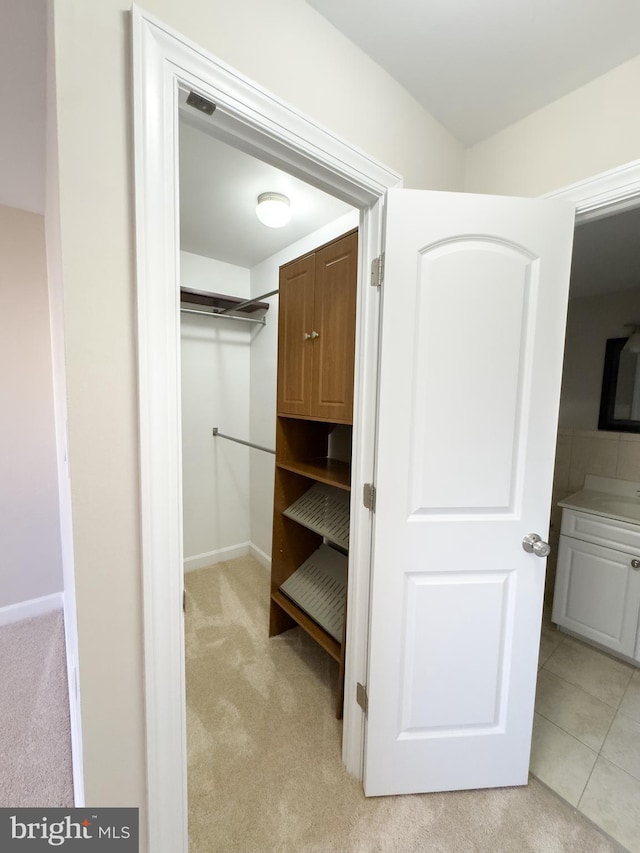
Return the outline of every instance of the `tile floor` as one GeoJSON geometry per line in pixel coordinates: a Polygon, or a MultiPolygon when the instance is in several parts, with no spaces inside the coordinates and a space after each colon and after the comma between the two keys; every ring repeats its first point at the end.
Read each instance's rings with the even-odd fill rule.
{"type": "Polygon", "coordinates": [[[632,853],[640,853],[640,670],[560,632],[548,621],[543,625],[540,654],[531,760],[531,772],[632,853]]]}

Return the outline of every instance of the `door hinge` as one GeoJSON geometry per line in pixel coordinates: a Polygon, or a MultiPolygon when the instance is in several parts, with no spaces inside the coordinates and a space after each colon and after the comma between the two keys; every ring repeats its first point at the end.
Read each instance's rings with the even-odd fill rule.
{"type": "Polygon", "coordinates": [[[186,590],[183,590],[182,602],[182,606],[183,612],[186,612],[186,590]]]}
{"type": "Polygon", "coordinates": [[[368,696],[366,687],[359,682],[358,681],[356,691],[356,699],[357,703],[361,708],[365,715],[369,714],[368,713],[368,696]]]}
{"type": "Polygon", "coordinates": [[[363,485],[363,503],[366,508],[375,513],[376,503],[376,488],[373,484],[367,483],[363,485]]]}
{"type": "Polygon", "coordinates": [[[384,274],[384,253],[373,259],[371,263],[371,286],[375,287],[379,287],[383,284],[384,274]]]}

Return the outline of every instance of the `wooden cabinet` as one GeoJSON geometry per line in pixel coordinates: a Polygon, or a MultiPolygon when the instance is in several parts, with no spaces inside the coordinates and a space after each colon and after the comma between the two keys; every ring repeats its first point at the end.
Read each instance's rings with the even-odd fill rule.
{"type": "Polygon", "coordinates": [[[352,232],[281,268],[279,303],[278,390],[270,623],[270,637],[298,625],[339,663],[338,717],[343,711],[344,643],[348,558],[350,467],[357,268],[357,232],[352,232]]]}
{"type": "Polygon", "coordinates": [[[281,268],[279,287],[278,414],[302,417],[340,423],[350,423],[352,419],[353,397],[354,338],[356,303],[357,254],[357,232],[354,231],[281,268]]]}

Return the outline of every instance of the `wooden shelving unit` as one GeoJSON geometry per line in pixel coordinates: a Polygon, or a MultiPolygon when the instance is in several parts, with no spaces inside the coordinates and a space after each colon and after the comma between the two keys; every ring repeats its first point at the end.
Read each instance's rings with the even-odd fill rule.
{"type": "Polygon", "coordinates": [[[270,619],[270,637],[298,625],[340,664],[336,716],[342,716],[344,671],[346,594],[348,567],[350,468],[349,454],[331,454],[336,444],[351,446],[356,289],[357,232],[353,232],[280,269],[278,399],[270,619]],[[347,430],[347,442],[331,441],[334,430],[347,430]]]}

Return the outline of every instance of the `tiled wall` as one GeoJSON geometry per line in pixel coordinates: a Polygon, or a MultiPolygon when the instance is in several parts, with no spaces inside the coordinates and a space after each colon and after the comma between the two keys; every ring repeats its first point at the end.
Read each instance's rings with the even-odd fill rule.
{"type": "Polygon", "coordinates": [[[583,488],[586,473],[627,480],[640,481],[640,434],[562,428],[558,431],[551,514],[550,542],[552,550],[547,562],[547,576],[545,592],[545,606],[550,608],[552,603],[562,510],[557,505],[557,501],[583,488]]]}

